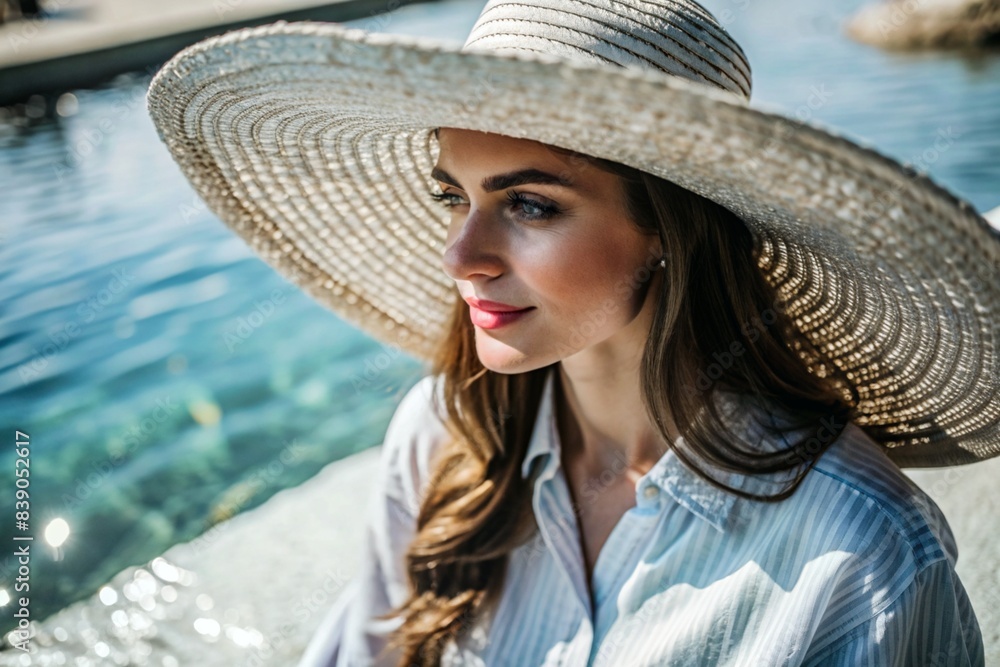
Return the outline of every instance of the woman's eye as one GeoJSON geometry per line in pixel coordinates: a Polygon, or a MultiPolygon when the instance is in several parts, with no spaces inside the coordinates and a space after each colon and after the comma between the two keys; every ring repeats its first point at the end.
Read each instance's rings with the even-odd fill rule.
{"type": "Polygon", "coordinates": [[[461,198],[457,195],[449,193],[441,193],[429,192],[430,196],[435,200],[441,202],[446,208],[450,208],[462,204],[461,198]]]}
{"type": "MultiPolygon", "coordinates": [[[[545,219],[557,215],[560,211],[556,206],[544,204],[538,201],[530,199],[519,193],[511,191],[507,196],[508,203],[513,210],[520,211],[521,217],[534,220],[545,219]]],[[[444,206],[449,209],[466,203],[461,196],[451,193],[439,193],[431,191],[429,195],[444,206]]]]}
{"type": "Polygon", "coordinates": [[[537,201],[530,199],[519,193],[511,191],[508,195],[508,200],[515,208],[519,208],[524,212],[525,216],[531,219],[544,219],[555,216],[559,213],[558,207],[551,205],[547,205],[537,201]]]}
{"type": "Polygon", "coordinates": [[[528,200],[524,200],[519,203],[522,210],[529,215],[536,215],[542,212],[542,209],[537,205],[532,203],[528,200]]]}

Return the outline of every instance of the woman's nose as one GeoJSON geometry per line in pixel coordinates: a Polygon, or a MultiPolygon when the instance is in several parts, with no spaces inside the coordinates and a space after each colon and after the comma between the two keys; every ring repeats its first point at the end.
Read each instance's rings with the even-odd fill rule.
{"type": "Polygon", "coordinates": [[[443,270],[454,280],[466,280],[476,274],[497,275],[503,269],[499,252],[503,245],[498,226],[485,211],[471,207],[467,216],[455,216],[449,228],[442,260],[443,270]]]}

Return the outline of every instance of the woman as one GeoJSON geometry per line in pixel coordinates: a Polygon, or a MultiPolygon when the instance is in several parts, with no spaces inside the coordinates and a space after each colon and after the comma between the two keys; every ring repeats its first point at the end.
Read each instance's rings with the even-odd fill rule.
{"type": "Polygon", "coordinates": [[[490,1],[462,49],[316,24],[277,24],[208,40],[176,56],[150,85],[149,111],[173,155],[211,208],[284,274],[343,317],[429,362],[429,374],[406,394],[388,428],[366,537],[363,569],[318,631],[302,665],[980,665],[984,647],[975,614],[954,569],[958,554],[946,518],[898,467],[965,463],[997,454],[997,380],[988,333],[996,329],[996,280],[1000,243],[985,221],[943,189],[889,160],[823,131],[747,108],[751,78],[743,53],[709,13],[693,2],[555,2],[534,4],[490,1]]]}

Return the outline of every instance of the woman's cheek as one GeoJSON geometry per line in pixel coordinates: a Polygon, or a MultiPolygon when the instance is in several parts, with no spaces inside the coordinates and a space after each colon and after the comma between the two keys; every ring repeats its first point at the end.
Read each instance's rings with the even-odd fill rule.
{"type": "Polygon", "coordinates": [[[539,282],[543,282],[552,290],[565,297],[587,291],[599,267],[595,265],[596,259],[588,246],[569,245],[565,244],[551,244],[541,252],[532,255],[531,264],[532,268],[531,273],[539,282]]]}

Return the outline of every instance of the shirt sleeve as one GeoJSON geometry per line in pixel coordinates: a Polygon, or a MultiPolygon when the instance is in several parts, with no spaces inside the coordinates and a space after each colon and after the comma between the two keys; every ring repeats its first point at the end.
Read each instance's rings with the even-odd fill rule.
{"type": "Polygon", "coordinates": [[[367,518],[360,571],[343,590],[312,639],[298,667],[394,667],[399,661],[399,649],[378,657],[391,631],[401,623],[401,619],[379,620],[374,619],[404,601],[409,593],[404,554],[414,534],[417,515],[434,453],[447,436],[447,432],[437,412],[432,409],[431,394],[436,384],[429,375],[413,386],[403,398],[390,421],[382,446],[378,473],[367,518]]]}
{"type": "Polygon", "coordinates": [[[816,656],[804,663],[811,666],[840,667],[876,666],[887,667],[918,665],[929,667],[981,667],[985,665],[984,646],[979,625],[967,593],[948,559],[940,559],[926,566],[888,607],[855,628],[821,655],[816,656]]]}

